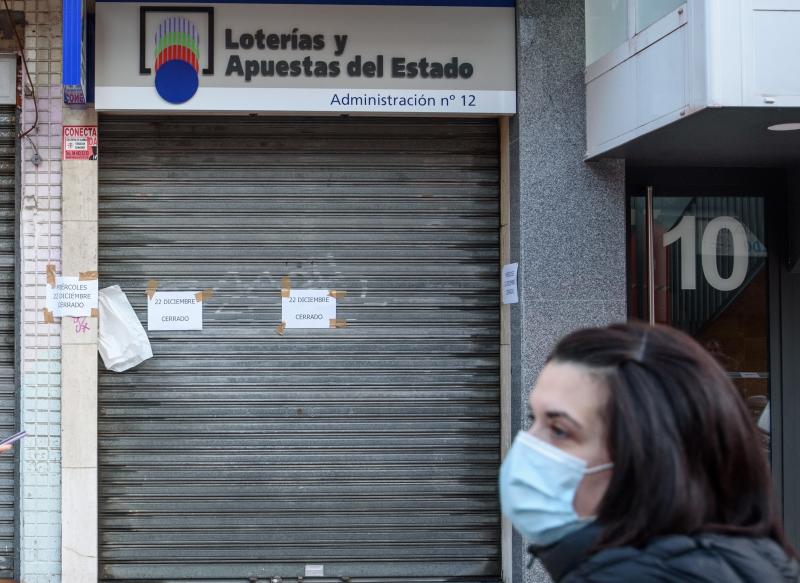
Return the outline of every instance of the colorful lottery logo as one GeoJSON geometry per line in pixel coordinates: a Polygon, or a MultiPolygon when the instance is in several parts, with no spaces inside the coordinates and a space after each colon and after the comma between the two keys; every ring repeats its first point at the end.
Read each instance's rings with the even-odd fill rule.
{"type": "Polygon", "coordinates": [[[177,17],[171,17],[163,21],[156,32],[155,45],[155,88],[159,95],[169,103],[178,104],[186,102],[196,93],[199,83],[199,35],[194,24],[185,18],[177,17]]]}

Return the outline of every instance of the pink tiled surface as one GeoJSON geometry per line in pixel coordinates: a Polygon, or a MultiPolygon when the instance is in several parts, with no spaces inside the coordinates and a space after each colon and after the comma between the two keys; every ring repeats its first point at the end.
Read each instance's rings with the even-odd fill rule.
{"type": "MultiPolygon", "coordinates": [[[[22,143],[21,207],[22,313],[23,323],[21,361],[21,420],[29,435],[21,449],[21,570],[17,578],[28,583],[54,583],[60,580],[60,326],[43,322],[42,309],[44,305],[47,263],[53,263],[60,273],[61,241],[61,63],[61,0],[15,0],[10,3],[13,10],[25,10],[27,25],[24,32],[26,52],[39,112],[37,128],[22,143]],[[37,149],[42,162],[36,165],[31,161],[37,149]]],[[[30,128],[35,118],[34,100],[27,89],[23,101],[22,129],[30,128]]]]}

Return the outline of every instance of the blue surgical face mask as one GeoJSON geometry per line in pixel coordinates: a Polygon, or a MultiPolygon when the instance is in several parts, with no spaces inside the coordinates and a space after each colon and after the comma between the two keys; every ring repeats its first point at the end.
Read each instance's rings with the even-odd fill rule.
{"type": "Polygon", "coordinates": [[[499,484],[502,513],[510,519],[515,528],[533,544],[539,546],[547,546],[578,530],[594,519],[590,517],[579,518],[573,507],[576,490],[585,475],[601,472],[614,466],[610,463],[589,468],[585,461],[531,435],[521,431],[516,437],[501,466],[499,484]]]}

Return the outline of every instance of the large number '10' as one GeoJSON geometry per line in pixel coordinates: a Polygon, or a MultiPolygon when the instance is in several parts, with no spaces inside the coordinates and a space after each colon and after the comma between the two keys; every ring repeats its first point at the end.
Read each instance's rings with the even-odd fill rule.
{"type": "MultiPolygon", "coordinates": [[[[742,285],[746,278],[749,266],[748,239],[745,227],[737,219],[727,216],[720,216],[710,221],[703,232],[701,242],[701,261],[703,274],[710,286],[721,291],[731,291],[742,285]],[[733,255],[733,267],[730,275],[724,277],[720,274],[717,263],[718,238],[723,230],[728,230],[732,239],[733,255]]],[[[666,247],[677,241],[681,241],[681,288],[685,290],[696,290],[696,241],[697,222],[695,215],[685,215],[676,227],[664,234],[663,243],[666,247]]]]}

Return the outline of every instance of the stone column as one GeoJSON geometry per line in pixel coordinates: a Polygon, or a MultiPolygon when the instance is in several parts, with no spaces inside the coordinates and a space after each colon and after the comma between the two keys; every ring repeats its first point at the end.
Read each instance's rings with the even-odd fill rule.
{"type": "MultiPolygon", "coordinates": [[[[518,115],[511,122],[511,260],[519,262],[520,303],[512,309],[512,432],[527,427],[527,397],[551,347],[564,334],[577,328],[626,319],[625,169],[623,161],[585,162],[584,0],[517,0],[518,115]]],[[[527,569],[527,553],[524,541],[515,533],[512,545],[513,558],[512,581],[516,583],[549,580],[540,568],[527,569]]]]}
{"type": "MultiPolygon", "coordinates": [[[[84,583],[98,579],[97,524],[97,341],[98,318],[94,316],[84,322],[68,317],[62,318],[62,442],[62,583],[84,583]]],[[[89,160],[64,160],[62,164],[62,275],[73,276],[97,270],[98,244],[98,162],[89,160]]],[[[97,125],[97,116],[93,109],[75,110],[63,107],[63,125],[97,125]]]]}

